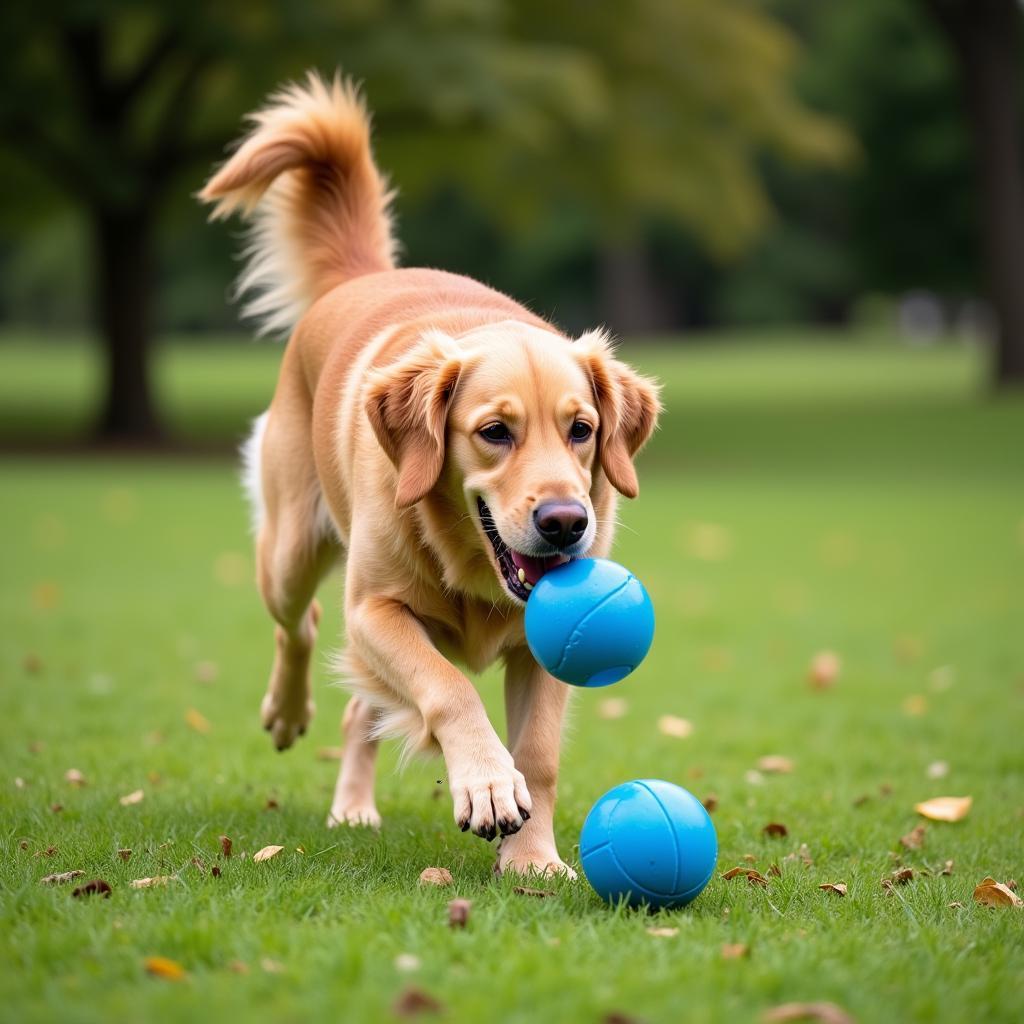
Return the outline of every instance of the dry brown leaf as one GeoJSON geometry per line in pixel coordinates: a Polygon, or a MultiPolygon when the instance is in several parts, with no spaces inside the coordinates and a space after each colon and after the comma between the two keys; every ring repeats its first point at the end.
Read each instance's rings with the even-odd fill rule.
{"type": "Polygon", "coordinates": [[[442,1006],[436,999],[420,989],[409,987],[403,991],[393,1005],[393,1014],[399,1017],[411,1017],[426,1014],[436,1014],[442,1012],[442,1006]]]}
{"type": "Polygon", "coordinates": [[[208,734],[211,730],[211,725],[209,721],[201,712],[194,708],[189,708],[185,714],[184,719],[189,728],[201,734],[208,734]]]}
{"type": "Polygon", "coordinates": [[[721,948],[721,954],[722,958],[727,960],[744,958],[749,956],[749,946],[742,943],[736,943],[732,944],[723,944],[721,948]]]}
{"type": "Polygon", "coordinates": [[[916,850],[921,848],[923,845],[927,828],[924,824],[919,824],[913,828],[910,832],[901,837],[899,841],[901,845],[908,849],[916,850]]]}
{"type": "Polygon", "coordinates": [[[165,980],[176,981],[183,980],[186,976],[186,972],[183,966],[176,961],[165,957],[156,956],[144,959],[144,969],[151,975],[165,980]]]}
{"type": "Polygon", "coordinates": [[[132,854],[132,850],[128,848],[122,848],[117,850],[117,855],[121,861],[126,862],[129,860],[132,854]]]}
{"type": "Polygon", "coordinates": [[[730,880],[742,876],[751,884],[767,887],[768,883],[768,879],[752,868],[742,867],[735,867],[723,873],[722,878],[725,880],[730,880]]]}
{"type": "Polygon", "coordinates": [[[702,802],[704,807],[708,812],[709,814],[713,813],[717,810],[719,803],[719,797],[715,794],[712,793],[707,795],[702,802]]]}
{"type": "Polygon", "coordinates": [[[170,882],[177,879],[177,875],[160,875],[132,880],[129,886],[134,889],[144,889],[166,885],[170,882]]]}
{"type": "Polygon", "coordinates": [[[142,802],[145,795],[143,789],[137,789],[119,798],[119,802],[121,806],[129,806],[138,804],[142,802]]]}
{"type": "Polygon", "coordinates": [[[80,787],[87,784],[86,778],[80,770],[73,768],[66,770],[64,777],[66,782],[76,787],[80,787]]]}
{"type": "Polygon", "coordinates": [[[790,758],[780,755],[765,755],[758,760],[757,767],[761,772],[772,774],[782,774],[791,773],[794,767],[794,763],[790,758]]]}
{"type": "Polygon", "coordinates": [[[264,810],[275,810],[279,809],[279,803],[275,798],[271,797],[266,800],[264,810]]]}
{"type": "Polygon", "coordinates": [[[19,841],[19,848],[23,851],[27,851],[30,845],[28,841],[24,839],[19,841]]]}
{"type": "Polygon", "coordinates": [[[812,659],[809,670],[809,681],[812,687],[819,689],[827,689],[833,686],[839,677],[841,665],[838,655],[834,652],[826,650],[817,653],[812,659]]]}
{"type": "Polygon", "coordinates": [[[744,854],[742,858],[746,862],[753,864],[757,862],[757,857],[753,854],[744,854]]]}
{"type": "Polygon", "coordinates": [[[855,1019],[835,1003],[827,1002],[818,1002],[798,1003],[794,1002],[781,1005],[763,1014],[761,1019],[768,1024],[777,1024],[783,1022],[806,1020],[820,1021],[824,1024],[855,1024],[855,1019]]]}
{"type": "Polygon", "coordinates": [[[781,877],[782,875],[781,869],[777,863],[772,863],[768,869],[768,875],[776,877],[781,877]]]}
{"type": "Polygon", "coordinates": [[[788,829],[785,824],[777,822],[769,822],[763,829],[764,834],[771,837],[784,837],[788,835],[788,829]]]}
{"type": "Polygon", "coordinates": [[[426,867],[421,873],[419,877],[419,883],[422,885],[432,885],[441,887],[450,885],[454,882],[450,871],[446,868],[442,867],[426,867]]]}
{"type": "MultiPolygon", "coordinates": [[[[54,845],[50,845],[43,849],[37,851],[32,855],[37,858],[41,857],[45,857],[49,858],[54,856],[58,852],[58,848],[54,845]]],[[[27,848],[27,842],[23,848],[27,848]]]]}
{"type": "Polygon", "coordinates": [[[322,747],[317,750],[316,755],[317,759],[323,761],[335,761],[339,760],[343,757],[344,747],[331,746],[333,747],[322,747]]]}
{"type": "Polygon", "coordinates": [[[464,899],[454,899],[448,903],[449,921],[449,926],[454,929],[457,928],[465,928],[469,920],[472,904],[470,900],[464,899]]]}
{"type": "Polygon", "coordinates": [[[658,720],[658,729],[664,735],[676,738],[686,738],[693,734],[693,725],[689,720],[672,715],[663,715],[658,720]]]}
{"type": "Polygon", "coordinates": [[[808,847],[805,843],[800,846],[798,850],[790,853],[783,858],[783,862],[792,862],[801,861],[805,867],[809,867],[813,865],[813,861],[808,847]]]}
{"type": "Polygon", "coordinates": [[[914,809],[923,816],[932,820],[948,822],[954,822],[962,820],[969,813],[972,803],[972,796],[959,797],[947,796],[945,797],[938,797],[916,804],[914,809]]]}
{"type": "Polygon", "coordinates": [[[650,936],[661,938],[672,938],[679,934],[679,927],[649,927],[645,930],[650,936]]]}
{"type": "Polygon", "coordinates": [[[946,876],[950,876],[953,874],[954,866],[954,862],[951,858],[944,862],[944,864],[939,874],[946,876]]]}
{"type": "Polygon", "coordinates": [[[63,805],[59,803],[53,803],[50,808],[51,812],[55,813],[59,813],[63,811],[63,805]]]}
{"type": "Polygon", "coordinates": [[[881,880],[881,885],[887,892],[891,892],[896,886],[908,884],[913,878],[915,873],[913,869],[908,867],[897,870],[890,876],[881,880]]]}
{"type": "Polygon", "coordinates": [[[819,889],[828,892],[834,893],[842,897],[846,896],[848,891],[846,883],[842,882],[836,883],[826,883],[819,885],[819,889]]]}
{"type": "Polygon", "coordinates": [[[104,879],[95,879],[80,886],[75,888],[72,892],[72,897],[77,898],[93,895],[101,895],[105,898],[109,898],[112,892],[111,886],[104,879]]]}
{"type": "Polygon", "coordinates": [[[51,874],[40,879],[40,884],[49,885],[64,884],[84,875],[84,871],[78,869],[59,873],[51,874]]]}
{"type": "Polygon", "coordinates": [[[557,894],[553,891],[521,886],[517,886],[512,889],[515,894],[529,896],[539,898],[553,897],[557,894]]]}
{"type": "Polygon", "coordinates": [[[1001,883],[990,877],[986,877],[974,890],[973,897],[975,901],[987,906],[1000,908],[1009,907],[1019,907],[1024,906],[1024,902],[1008,885],[1001,883]]]}
{"type": "Polygon", "coordinates": [[[950,909],[964,909],[964,904],[959,901],[954,901],[946,905],[950,909]]]}
{"type": "Polygon", "coordinates": [[[219,835],[219,841],[223,858],[228,858],[231,856],[233,844],[231,838],[226,835],[219,835]]]}
{"type": "Polygon", "coordinates": [[[602,719],[611,720],[617,720],[622,718],[628,713],[628,701],[618,696],[601,700],[598,705],[598,714],[602,719]]]}
{"type": "Polygon", "coordinates": [[[270,845],[262,848],[253,855],[253,862],[260,863],[269,860],[277,856],[284,848],[282,845],[270,845]]]}

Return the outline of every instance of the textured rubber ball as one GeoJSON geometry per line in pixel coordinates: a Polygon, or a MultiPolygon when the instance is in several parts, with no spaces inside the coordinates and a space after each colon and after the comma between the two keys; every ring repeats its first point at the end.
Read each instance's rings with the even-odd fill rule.
{"type": "Polygon", "coordinates": [[[580,859],[588,881],[602,898],[613,904],[624,899],[630,906],[648,905],[655,908],[681,907],[696,898],[708,883],[716,865],[718,848],[716,830],[703,804],[686,789],[662,780],[647,779],[623,783],[604,794],[594,805],[584,823],[580,840],[580,859]]]}
{"type": "Polygon", "coordinates": [[[569,684],[586,687],[601,687],[617,682],[632,672],[648,653],[653,639],[655,621],[652,603],[642,583],[624,567],[607,559],[581,559],[568,562],[545,573],[533,588],[526,605],[525,624],[527,642],[535,658],[555,677],[569,684]]]}

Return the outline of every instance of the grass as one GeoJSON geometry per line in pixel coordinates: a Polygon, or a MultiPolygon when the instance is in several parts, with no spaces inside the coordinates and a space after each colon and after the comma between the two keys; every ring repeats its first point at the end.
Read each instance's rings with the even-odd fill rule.
{"type": "MultiPolygon", "coordinates": [[[[391,749],[384,753],[379,790],[383,832],[328,831],[323,823],[337,764],[316,759],[317,749],[336,744],[343,700],[323,665],[337,630],[337,582],[324,588],[329,612],[315,687],[320,711],[306,739],[280,757],[256,724],[272,636],[251,584],[244,511],[229,461],[9,458],[4,463],[0,738],[2,742],[0,1000],[17,1021],[184,1020],[197,1018],[389,1020],[398,993],[413,984],[444,1004],[447,1020],[598,1021],[614,1010],[646,1022],[748,1020],[787,1000],[834,1000],[862,1021],[1019,1021],[1024,1014],[1023,911],[985,909],[971,900],[977,881],[1024,876],[1024,645],[1020,628],[1024,609],[1024,402],[980,398],[978,354],[966,349],[902,350],[887,344],[817,346],[748,342],[695,349],[637,348],[630,358],[668,382],[666,424],[643,461],[641,499],[624,507],[617,555],[648,583],[659,615],[655,648],[640,671],[612,691],[578,693],[564,751],[557,828],[562,854],[571,860],[585,811],[606,788],[631,777],[661,776],[716,798],[721,866],[782,864],[767,890],[717,876],[690,909],[655,915],[605,907],[585,884],[551,883],[552,898],[526,898],[490,875],[493,848],[454,829],[439,763],[419,763],[397,775],[391,749]],[[917,823],[914,802],[946,793],[975,797],[966,821],[929,826],[922,850],[902,850],[897,840],[917,823]],[[41,887],[41,875],[77,868],[114,886],[112,899],[74,900],[67,887],[41,887]],[[220,833],[232,836],[236,852],[282,843],[286,852],[262,865],[233,856],[216,879],[190,862],[216,863],[220,833]],[[840,653],[843,673],[832,691],[807,686],[808,660],[822,648],[840,653]],[[156,954],[178,960],[188,973],[178,984],[145,976],[142,960],[156,954]],[[456,878],[451,890],[419,889],[416,876],[426,865],[446,865],[456,878]],[[894,853],[923,873],[888,896],[879,881],[895,869],[894,853]],[[445,905],[454,894],[474,901],[468,929],[449,931],[445,905]],[[760,757],[774,752],[794,759],[792,774],[748,777],[760,757]],[[691,719],[693,736],[674,740],[656,728],[663,713],[691,719]],[[597,712],[608,695],[628,700],[627,716],[611,722],[597,712]],[[176,873],[167,887],[132,891],[131,878],[176,873]],[[205,735],[185,724],[191,708],[211,723],[205,735]],[[747,944],[748,957],[723,960],[725,943],[747,944]],[[403,973],[395,964],[401,953],[418,957],[419,969],[403,973]],[[845,899],[817,889],[838,880],[850,887],[845,899]],[[143,803],[122,807],[117,798],[142,787],[143,803]],[[63,780],[73,766],[89,779],[81,789],[63,780]],[[784,822],[788,837],[765,837],[767,822],[784,822]],[[948,761],[948,777],[929,779],[928,765],[948,761]],[[785,860],[806,843],[814,864],[785,860]],[[650,926],[679,928],[673,938],[649,935],[650,926]],[[952,858],[952,876],[933,873],[952,858]]],[[[169,349],[164,397],[176,423],[230,437],[265,403],[277,353],[221,347],[169,349]]],[[[87,359],[78,347],[42,352],[14,343],[0,348],[0,402],[7,431],[44,421],[65,428],[88,412],[87,359]]],[[[489,673],[480,686],[500,720],[498,677],[489,673]]]]}

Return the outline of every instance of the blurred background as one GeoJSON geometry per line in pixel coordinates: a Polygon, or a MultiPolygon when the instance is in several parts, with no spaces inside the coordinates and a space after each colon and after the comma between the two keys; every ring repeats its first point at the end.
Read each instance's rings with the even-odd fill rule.
{"type": "Polygon", "coordinates": [[[310,68],[343,69],[362,82],[375,115],[377,156],[398,190],[397,211],[404,263],[464,271],[508,292],[572,332],[602,321],[628,342],[640,338],[670,347],[806,341],[809,360],[822,346],[966,346],[977,394],[1024,382],[1024,175],[1021,162],[1021,7],[1017,0],[864,0],[848,5],[804,0],[636,0],[628,5],[524,0],[294,0],[247,2],[55,0],[44,17],[23,0],[0,14],[8,52],[0,72],[0,168],[0,441],[9,446],[58,441],[225,444],[264,403],[279,352],[248,348],[229,297],[240,233],[238,225],[208,226],[192,195],[270,89],[310,68]]]}

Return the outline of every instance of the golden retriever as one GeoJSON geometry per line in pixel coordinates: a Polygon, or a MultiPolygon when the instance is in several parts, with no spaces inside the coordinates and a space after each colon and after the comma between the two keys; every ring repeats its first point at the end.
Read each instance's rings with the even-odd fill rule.
{"type": "Polygon", "coordinates": [[[570,871],[556,849],[553,827],[561,727],[569,689],[536,664],[524,640],[523,610],[529,591],[547,569],[573,557],[606,555],[611,547],[617,494],[637,494],[633,457],[654,430],[659,407],[657,387],[613,357],[607,336],[598,330],[574,340],[511,299],[469,278],[431,269],[396,269],[389,194],[371,153],[368,112],[351,84],[310,75],[305,83],[285,88],[252,117],[253,128],[200,193],[218,218],[238,211],[253,219],[253,237],[239,289],[256,294],[246,309],[270,329],[291,331],[273,400],[246,447],[247,477],[256,510],[258,585],[276,627],[276,655],[260,714],[279,750],[304,732],[314,711],[308,673],[320,613],[314,594],[323,575],[339,561],[345,565],[346,681],[354,693],[343,718],[345,749],[328,823],[380,825],[373,792],[378,739],[401,736],[410,750],[441,749],[446,765],[457,825],[489,840],[500,834],[497,871],[570,871]],[[508,747],[492,727],[477,689],[458,664],[476,673],[498,659],[504,660],[508,747]]]}

